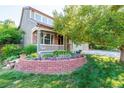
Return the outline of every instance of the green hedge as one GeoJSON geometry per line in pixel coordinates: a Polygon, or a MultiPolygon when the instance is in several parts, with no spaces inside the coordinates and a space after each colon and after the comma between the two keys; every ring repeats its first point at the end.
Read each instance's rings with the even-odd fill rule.
{"type": "Polygon", "coordinates": [[[116,48],[109,46],[101,45],[97,45],[93,44],[89,46],[93,49],[94,49],[107,50],[114,50],[116,48]]]}
{"type": "Polygon", "coordinates": [[[29,54],[34,53],[38,50],[37,49],[36,45],[31,45],[33,44],[29,45],[23,48],[23,52],[28,55],[29,54]]]}
{"type": "Polygon", "coordinates": [[[59,50],[57,51],[52,52],[54,53],[44,54],[43,57],[44,58],[57,57],[64,55],[67,56],[71,56],[73,54],[69,51],[63,50],[59,50]]]}
{"type": "Polygon", "coordinates": [[[12,44],[9,44],[5,45],[3,48],[2,46],[1,52],[4,57],[16,56],[20,54],[22,50],[22,48],[18,45],[12,44]]]}

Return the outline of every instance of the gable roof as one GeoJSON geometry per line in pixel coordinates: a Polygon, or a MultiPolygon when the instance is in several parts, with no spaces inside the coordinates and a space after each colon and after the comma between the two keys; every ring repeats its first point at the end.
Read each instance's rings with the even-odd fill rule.
{"type": "MultiPolygon", "coordinates": [[[[24,7],[22,8],[22,12],[21,16],[20,23],[18,27],[18,29],[19,29],[22,22],[22,18],[24,13],[24,9],[29,9],[33,11],[34,12],[36,12],[49,18],[53,20],[54,18],[53,17],[46,14],[36,9],[29,6],[24,7]]],[[[39,26],[44,26],[50,28],[54,28],[50,26],[48,26],[46,25],[36,21],[35,19],[34,22],[35,20],[39,26]]]]}
{"type": "Polygon", "coordinates": [[[49,18],[54,19],[54,18],[38,10],[29,6],[28,8],[30,9],[34,12],[36,12],[49,18]]]}

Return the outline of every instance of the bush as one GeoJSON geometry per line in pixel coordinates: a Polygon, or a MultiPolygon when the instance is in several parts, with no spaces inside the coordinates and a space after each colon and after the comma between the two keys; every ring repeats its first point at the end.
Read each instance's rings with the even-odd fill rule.
{"type": "Polygon", "coordinates": [[[0,42],[1,46],[3,44],[16,44],[20,43],[21,38],[22,40],[22,35],[23,35],[22,31],[18,30],[15,25],[15,24],[12,23],[12,24],[7,23],[9,24],[5,23],[2,23],[4,24],[0,24],[0,42]]]}
{"type": "Polygon", "coordinates": [[[114,48],[110,46],[100,45],[91,45],[93,49],[97,49],[104,50],[114,50],[114,48]]]}
{"type": "Polygon", "coordinates": [[[6,61],[11,61],[16,59],[19,58],[19,55],[15,56],[11,56],[7,58],[6,57],[6,61]]]}
{"type": "Polygon", "coordinates": [[[37,53],[33,53],[30,55],[34,58],[38,58],[38,54],[37,53]]]}
{"type": "Polygon", "coordinates": [[[71,57],[72,55],[73,54],[69,51],[61,50],[57,51],[52,52],[54,53],[45,54],[44,53],[43,58],[47,58],[56,57],[62,57],[60,58],[65,57],[71,57]]]}
{"type": "Polygon", "coordinates": [[[36,59],[40,56],[36,53],[31,53],[33,54],[27,55],[27,59],[29,60],[36,59]]]}
{"type": "Polygon", "coordinates": [[[24,46],[23,52],[28,55],[29,54],[34,53],[38,50],[37,49],[36,45],[29,45],[25,47],[24,46]]]}
{"type": "Polygon", "coordinates": [[[55,56],[52,54],[45,54],[41,57],[46,58],[50,58],[55,56]]]}
{"type": "Polygon", "coordinates": [[[57,56],[62,55],[69,55],[73,54],[69,51],[63,50],[58,50],[60,51],[55,51],[54,50],[53,55],[57,56]]]}
{"type": "Polygon", "coordinates": [[[10,44],[5,45],[4,47],[2,47],[1,51],[3,56],[7,58],[8,57],[12,56],[16,56],[20,54],[21,52],[21,47],[18,45],[10,44]]]}

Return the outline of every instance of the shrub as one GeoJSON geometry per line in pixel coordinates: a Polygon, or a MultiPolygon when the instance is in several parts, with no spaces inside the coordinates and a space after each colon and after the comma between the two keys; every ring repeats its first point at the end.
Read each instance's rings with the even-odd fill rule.
{"type": "Polygon", "coordinates": [[[22,31],[18,30],[15,25],[14,23],[9,23],[11,22],[7,23],[4,22],[3,24],[0,24],[0,44],[16,44],[20,43],[21,38],[22,40],[22,35],[23,35],[22,31]]]}
{"type": "Polygon", "coordinates": [[[34,58],[38,58],[38,54],[37,53],[33,53],[30,55],[34,58]]]}
{"type": "Polygon", "coordinates": [[[45,54],[41,57],[45,58],[58,57],[62,58],[65,57],[71,57],[72,55],[73,54],[69,51],[61,50],[57,51],[52,52],[54,53],[45,54]]]}
{"type": "Polygon", "coordinates": [[[45,54],[41,57],[46,58],[54,57],[54,55],[52,54],[45,54]]]}
{"type": "Polygon", "coordinates": [[[93,50],[94,49],[107,50],[114,50],[114,47],[102,45],[92,45],[93,50]]]}
{"type": "Polygon", "coordinates": [[[16,59],[20,57],[18,55],[16,56],[11,56],[6,59],[6,61],[11,61],[16,59]]]}
{"type": "Polygon", "coordinates": [[[29,60],[36,59],[39,57],[37,53],[33,53],[29,55],[27,55],[27,59],[29,60]]]}
{"type": "Polygon", "coordinates": [[[29,45],[25,47],[24,46],[23,52],[28,55],[28,54],[35,53],[37,49],[36,45],[29,45]]]}
{"type": "Polygon", "coordinates": [[[10,44],[5,45],[4,47],[2,47],[1,51],[3,56],[5,57],[16,56],[20,54],[21,52],[21,47],[18,45],[10,44]]]}
{"type": "Polygon", "coordinates": [[[63,50],[58,50],[60,51],[55,51],[54,50],[53,55],[57,56],[62,55],[69,55],[73,54],[69,51],[63,50]]]}

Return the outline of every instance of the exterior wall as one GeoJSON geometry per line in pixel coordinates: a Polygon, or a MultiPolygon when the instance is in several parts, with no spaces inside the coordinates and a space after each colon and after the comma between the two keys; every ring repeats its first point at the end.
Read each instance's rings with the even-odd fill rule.
{"type": "Polygon", "coordinates": [[[30,44],[31,44],[31,37],[32,31],[31,33],[32,29],[38,24],[36,22],[30,19],[30,12],[29,8],[24,8],[23,10],[21,24],[20,25],[20,29],[22,29],[23,30],[25,34],[24,35],[24,42],[23,40],[24,46],[30,44]]]}
{"type": "Polygon", "coordinates": [[[30,61],[32,60],[28,61],[30,60],[20,59],[19,62],[15,65],[15,69],[19,71],[34,73],[50,74],[61,74],[71,72],[78,68],[82,66],[86,63],[85,57],[79,57],[81,58],[77,58],[66,60],[68,59],[62,60],[44,60],[40,61],[34,60],[30,61]]]}

